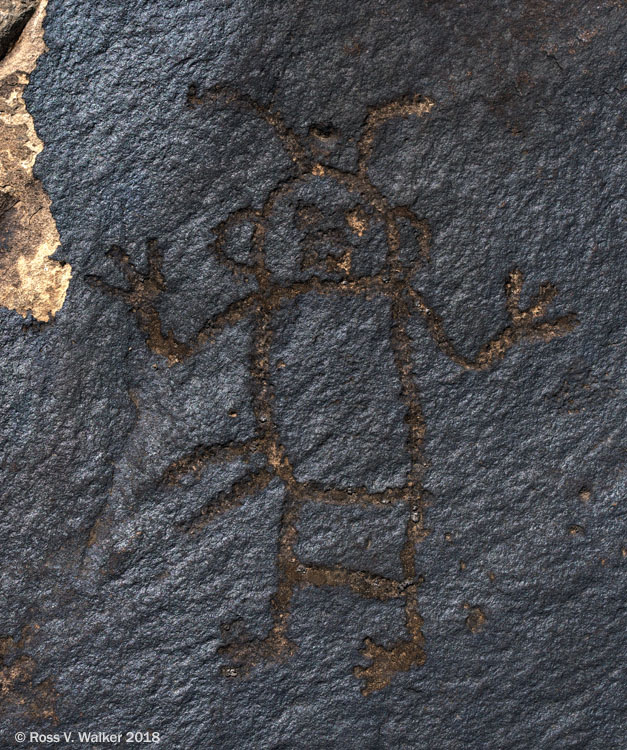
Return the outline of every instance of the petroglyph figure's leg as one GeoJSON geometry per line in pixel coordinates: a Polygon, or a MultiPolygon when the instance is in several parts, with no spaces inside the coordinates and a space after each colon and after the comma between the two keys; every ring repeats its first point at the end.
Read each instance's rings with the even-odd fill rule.
{"type": "Polygon", "coordinates": [[[412,462],[405,487],[380,493],[367,493],[364,488],[357,488],[352,492],[333,490],[326,492],[310,484],[297,482],[273,421],[271,388],[268,368],[271,337],[270,314],[262,308],[257,318],[257,341],[251,369],[255,386],[254,408],[260,426],[260,436],[257,446],[268,456],[271,467],[285,485],[284,507],[279,532],[277,561],[278,583],[271,605],[273,624],[267,636],[262,638],[248,636],[241,623],[230,623],[224,631],[225,644],[219,651],[229,659],[222,672],[229,676],[242,676],[260,662],[279,661],[290,656],[296,647],[287,638],[292,598],[296,590],[307,586],[326,587],[344,587],[361,597],[386,601],[401,599],[404,603],[407,636],[386,648],[366,639],[362,653],[371,663],[367,666],[357,666],[353,672],[363,682],[362,691],[364,695],[387,686],[395,674],[424,662],[424,639],[421,632],[422,622],[418,609],[418,588],[423,578],[417,575],[415,560],[416,546],[428,533],[423,524],[424,507],[421,480],[423,469],[421,450],[424,433],[424,423],[411,363],[411,342],[406,330],[410,309],[408,302],[393,289],[389,294],[393,312],[392,345],[401,383],[402,397],[407,407],[405,419],[408,431],[407,446],[412,462]],[[296,555],[297,525],[302,504],[312,501],[344,504],[402,502],[407,506],[405,542],[401,552],[403,580],[399,581],[340,566],[323,566],[303,563],[296,555]]]}
{"type": "Polygon", "coordinates": [[[268,634],[262,638],[249,637],[243,627],[236,628],[234,623],[229,624],[223,631],[226,643],[218,652],[228,657],[230,663],[223,668],[223,674],[230,676],[244,675],[254,666],[262,662],[280,661],[293,653],[295,648],[287,636],[292,598],[295,586],[295,567],[297,563],[294,551],[297,539],[297,524],[300,511],[300,502],[297,495],[298,484],[274,422],[273,407],[274,396],[272,390],[270,376],[270,351],[273,333],[271,327],[272,312],[269,305],[260,304],[255,314],[255,330],[250,366],[253,388],[253,408],[258,428],[256,450],[264,455],[268,462],[268,470],[282,481],[285,489],[278,539],[277,569],[278,577],[277,588],[271,602],[272,625],[268,634]]]}
{"type": "Polygon", "coordinates": [[[363,681],[362,694],[367,695],[389,685],[394,675],[400,672],[407,671],[413,666],[420,666],[425,663],[424,638],[421,629],[423,621],[418,611],[417,596],[417,583],[405,591],[406,601],[405,608],[408,639],[397,641],[389,648],[376,644],[371,638],[366,638],[361,654],[372,663],[365,667],[357,665],[354,669],[354,673],[357,678],[363,681]]]}
{"type": "Polygon", "coordinates": [[[501,332],[481,348],[474,358],[466,358],[458,352],[446,334],[441,318],[426,303],[421,295],[413,289],[407,288],[414,308],[423,316],[431,334],[441,350],[456,363],[469,370],[484,370],[501,360],[512,346],[524,340],[547,342],[571,332],[579,323],[574,313],[547,320],[545,316],[551,303],[557,294],[556,288],[550,283],[541,284],[537,293],[532,299],[528,307],[521,309],[520,300],[524,276],[520,270],[514,270],[509,276],[505,285],[506,305],[511,321],[501,332]]]}
{"type": "Polygon", "coordinates": [[[369,668],[357,667],[354,674],[366,681],[365,694],[385,686],[397,671],[409,669],[414,663],[421,663],[422,651],[417,648],[422,645],[422,636],[420,632],[421,618],[412,616],[416,601],[415,592],[416,584],[405,581],[398,581],[364,571],[352,570],[342,566],[325,566],[305,564],[298,560],[293,550],[296,540],[296,533],[293,525],[283,522],[279,538],[279,579],[276,592],[272,600],[273,627],[265,638],[250,637],[241,622],[233,622],[223,629],[223,637],[226,642],[218,652],[228,657],[230,662],[222,671],[225,676],[242,676],[248,674],[251,668],[263,662],[278,662],[294,654],[295,647],[287,637],[291,603],[295,591],[306,586],[327,587],[343,587],[364,598],[386,601],[401,598],[406,599],[406,613],[411,613],[407,618],[409,641],[399,641],[391,650],[375,647],[380,653],[369,668]]]}
{"type": "Polygon", "coordinates": [[[405,419],[408,430],[407,446],[411,461],[411,466],[404,491],[408,511],[404,544],[401,554],[404,582],[400,593],[405,601],[405,619],[408,637],[398,641],[388,648],[374,643],[369,637],[365,640],[362,655],[372,662],[367,667],[355,666],[354,675],[363,681],[362,694],[367,695],[388,685],[395,674],[423,664],[425,660],[424,639],[421,629],[423,622],[418,605],[418,590],[422,580],[416,569],[416,547],[429,533],[424,524],[424,492],[422,486],[422,477],[425,467],[422,454],[425,426],[418,390],[413,373],[412,358],[412,343],[406,328],[411,310],[403,296],[397,294],[391,296],[393,317],[391,340],[395,360],[401,383],[401,395],[407,409],[405,419]]]}
{"type": "Polygon", "coordinates": [[[238,623],[231,623],[223,628],[224,645],[219,649],[219,653],[227,657],[229,663],[222,668],[222,674],[229,677],[244,676],[254,667],[262,663],[280,662],[290,657],[296,651],[296,645],[289,640],[288,631],[292,600],[296,583],[294,575],[295,569],[295,557],[293,551],[297,536],[296,525],[298,513],[298,505],[290,495],[287,488],[284,499],[283,512],[280,524],[277,561],[278,575],[277,587],[271,601],[272,626],[265,637],[251,637],[246,631],[245,627],[238,623]]]}

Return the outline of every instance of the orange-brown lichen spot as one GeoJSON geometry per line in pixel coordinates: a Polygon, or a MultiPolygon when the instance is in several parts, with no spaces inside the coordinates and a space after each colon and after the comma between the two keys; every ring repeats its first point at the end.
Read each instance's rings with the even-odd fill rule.
{"type": "MultiPolygon", "coordinates": [[[[49,321],[63,305],[71,274],[71,266],[51,259],[60,243],[56,225],[50,209],[51,202],[42,185],[33,175],[34,162],[44,147],[35,130],[33,119],[26,109],[23,94],[40,55],[45,51],[43,23],[48,0],[40,0],[19,36],[0,61],[0,305],[17,312],[24,317],[30,313],[39,321],[49,321]]],[[[5,38],[16,30],[11,18],[17,4],[8,0],[0,0],[0,37],[5,38]]]]}

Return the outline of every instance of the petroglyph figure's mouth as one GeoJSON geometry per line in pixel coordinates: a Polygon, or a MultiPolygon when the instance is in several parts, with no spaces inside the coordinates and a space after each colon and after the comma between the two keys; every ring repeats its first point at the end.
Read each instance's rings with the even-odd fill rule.
{"type": "Polygon", "coordinates": [[[29,313],[41,321],[49,321],[63,304],[71,275],[71,266],[51,259],[60,243],[55,222],[50,210],[50,201],[39,181],[33,177],[33,166],[44,145],[36,133],[32,117],[27,110],[22,96],[39,57],[45,50],[43,26],[47,0],[39,2],[5,2],[0,5],[0,55],[5,55],[0,60],[0,305],[17,312],[25,318],[29,313]]]}

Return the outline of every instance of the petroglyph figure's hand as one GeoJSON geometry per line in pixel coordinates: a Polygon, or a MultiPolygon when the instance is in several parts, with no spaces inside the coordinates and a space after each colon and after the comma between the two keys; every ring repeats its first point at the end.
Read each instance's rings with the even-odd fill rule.
{"type": "Polygon", "coordinates": [[[559,335],[561,327],[566,319],[570,320],[573,316],[568,316],[551,321],[542,321],[551,303],[557,294],[557,289],[553,284],[546,282],[541,284],[538,289],[538,293],[532,298],[528,307],[522,310],[520,306],[520,300],[523,284],[523,273],[517,269],[510,273],[505,288],[507,301],[506,305],[514,328],[520,328],[540,330],[558,330],[555,335],[559,335]]]}
{"type": "Polygon", "coordinates": [[[502,332],[485,344],[473,359],[465,357],[457,351],[445,332],[441,318],[426,303],[418,292],[410,290],[414,305],[426,320],[429,329],[440,349],[456,363],[467,369],[474,370],[486,369],[502,359],[510,347],[524,340],[548,342],[573,330],[579,323],[574,313],[547,320],[545,316],[551,303],[557,295],[557,288],[549,283],[542,283],[526,308],[519,307],[523,284],[523,273],[517,269],[510,273],[505,285],[506,305],[510,318],[510,324],[505,327],[502,332]]]}
{"type": "Polygon", "coordinates": [[[162,257],[155,240],[148,240],[147,245],[147,259],[148,269],[146,273],[139,271],[124,251],[118,245],[113,245],[107,253],[120,269],[128,281],[129,287],[125,289],[110,284],[96,276],[88,276],[87,280],[93,285],[113,296],[122,299],[129,307],[136,317],[140,328],[146,336],[148,345],[151,350],[167,358],[169,363],[173,364],[182,360],[190,354],[190,346],[177,341],[171,328],[164,336],[155,301],[165,289],[165,282],[162,272],[162,257]]]}

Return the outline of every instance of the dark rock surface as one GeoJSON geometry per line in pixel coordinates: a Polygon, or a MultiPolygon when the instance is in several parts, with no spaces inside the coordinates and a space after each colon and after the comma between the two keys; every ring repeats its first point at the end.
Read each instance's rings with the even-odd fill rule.
{"type": "Polygon", "coordinates": [[[627,651],[625,498],[627,446],[625,411],[627,262],[624,251],[624,3],[613,1],[498,2],[406,1],[320,2],[49,0],[44,54],[25,94],[44,148],[34,171],[49,193],[62,244],[56,256],[74,268],[67,298],[53,323],[41,325],[0,308],[1,364],[1,747],[13,747],[15,731],[160,731],[164,748],[215,748],[625,748],[627,741],[624,665],[627,651]],[[364,696],[352,668],[370,664],[361,651],[365,637],[387,647],[408,638],[404,609],[416,590],[424,644],[415,636],[410,665],[364,696]],[[424,97],[422,116],[387,117],[377,106],[417,94],[424,97]],[[389,263],[386,223],[396,206],[404,206],[396,267],[389,263]],[[272,627],[275,640],[234,659],[222,648],[241,637],[262,639],[272,627]],[[415,576],[409,578],[400,557],[409,532],[415,534],[415,576]],[[348,256],[354,277],[376,280],[353,294],[341,290],[348,256]],[[332,584],[330,571],[367,571],[351,588],[332,584]],[[405,583],[394,595],[373,594],[375,576],[405,583]],[[228,307],[234,313],[222,329],[195,334],[228,307]],[[250,246],[263,248],[270,271],[261,277],[250,246]],[[294,595],[287,607],[270,601],[282,584],[294,595]],[[345,176],[358,173],[359,143],[368,161],[358,185],[345,176]],[[281,545],[292,532],[299,570],[281,545]],[[247,656],[255,663],[248,675],[232,677],[247,656]],[[406,394],[414,383],[424,421],[406,394]],[[251,315],[238,315],[236,300],[249,300],[251,315]],[[278,432],[285,454],[271,454],[278,432]],[[300,283],[306,294],[281,298],[300,283]]]}

